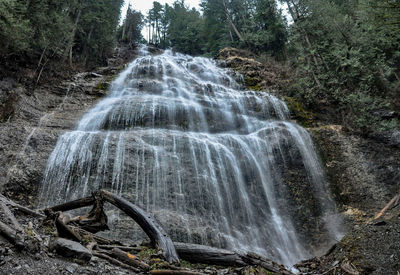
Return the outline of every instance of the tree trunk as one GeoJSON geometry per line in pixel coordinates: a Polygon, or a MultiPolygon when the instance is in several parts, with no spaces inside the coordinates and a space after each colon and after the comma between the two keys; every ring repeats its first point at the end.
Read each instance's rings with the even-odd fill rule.
{"type": "Polygon", "coordinates": [[[133,255],[129,253],[123,251],[117,248],[113,248],[111,253],[112,253],[113,256],[121,261],[126,264],[136,267],[138,267],[143,270],[148,270],[150,269],[149,265],[139,260],[133,255]]]}
{"type": "Polygon", "coordinates": [[[131,203],[124,199],[104,190],[100,191],[100,192],[104,199],[110,203],[114,205],[123,211],[129,216],[134,219],[149,237],[158,249],[161,249],[166,260],[171,263],[175,262],[179,262],[179,258],[171,239],[161,226],[144,211],[140,208],[131,203]]]}
{"type": "Polygon", "coordinates": [[[69,59],[69,63],[72,68],[73,46],[75,37],[79,21],[81,16],[82,10],[82,5],[84,4],[84,0],[82,3],[82,4],[78,10],[78,12],[75,18],[74,25],[71,33],[70,36],[69,42],[67,46],[65,51],[68,53],[69,59]]]}
{"type": "Polygon", "coordinates": [[[246,263],[242,259],[240,255],[232,251],[202,245],[174,242],[175,247],[178,253],[179,257],[190,262],[195,263],[212,264],[224,266],[246,266],[246,263]]]}
{"type": "MultiPolygon", "coordinates": [[[[301,25],[297,24],[304,36],[304,37],[307,47],[311,54],[314,63],[318,70],[319,63],[315,54],[312,53],[312,45],[307,32],[301,25]]],[[[294,1],[286,0],[287,5],[294,22],[297,23],[300,16],[298,7],[292,2],[294,1]]],[[[308,63],[314,80],[318,87],[318,88],[322,88],[322,86],[316,75],[314,70],[308,58],[306,57],[308,63]]]]}
{"type": "Polygon", "coordinates": [[[246,42],[245,41],[242,35],[237,28],[231,18],[228,10],[226,4],[225,0],[222,0],[223,5],[224,7],[224,11],[226,15],[227,19],[231,25],[234,31],[239,38],[242,42],[246,42]]]}
{"type": "Polygon", "coordinates": [[[283,266],[275,263],[267,259],[253,253],[242,254],[232,251],[202,245],[173,242],[178,253],[181,258],[192,263],[196,263],[211,264],[223,266],[239,266],[239,267],[251,265],[257,265],[262,267],[269,271],[280,274],[289,275],[293,274],[283,266]]]}

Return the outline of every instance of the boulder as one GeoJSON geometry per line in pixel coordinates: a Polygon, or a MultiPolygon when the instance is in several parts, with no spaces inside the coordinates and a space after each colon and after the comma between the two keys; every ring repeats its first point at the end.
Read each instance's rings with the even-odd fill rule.
{"type": "Polygon", "coordinates": [[[74,258],[85,261],[90,261],[92,254],[89,250],[77,242],[62,238],[58,238],[52,243],[51,247],[53,251],[54,250],[59,254],[65,257],[69,257],[74,258]]]}

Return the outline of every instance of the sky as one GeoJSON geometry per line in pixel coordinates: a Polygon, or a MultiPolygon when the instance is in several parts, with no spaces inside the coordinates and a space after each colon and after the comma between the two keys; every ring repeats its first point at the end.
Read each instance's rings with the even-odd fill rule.
{"type": "MultiPolygon", "coordinates": [[[[153,1],[151,0],[125,0],[124,7],[123,5],[122,12],[122,17],[120,18],[124,18],[129,4],[133,7],[133,9],[140,11],[144,15],[146,15],[153,5],[153,1]]],[[[199,5],[201,1],[202,0],[185,0],[185,4],[189,6],[191,8],[193,7],[200,11],[200,7],[199,5]]],[[[171,5],[176,1],[174,0],[156,0],[163,5],[167,3],[171,5]]],[[[143,36],[147,39],[146,35],[147,33],[146,26],[142,31],[143,36]]],[[[283,10],[284,14],[288,17],[287,13],[286,8],[279,4],[279,5],[283,10]]]]}
{"type": "MultiPolygon", "coordinates": [[[[146,15],[149,9],[151,9],[153,5],[153,1],[151,0],[125,0],[125,3],[122,9],[122,18],[124,18],[129,4],[134,8],[132,9],[138,10],[142,12],[142,14],[146,15]]],[[[198,0],[185,0],[186,5],[189,5],[191,8],[194,7],[199,10],[200,9],[199,4],[202,1],[198,0]]],[[[171,5],[176,1],[174,0],[156,0],[163,5],[167,3],[171,5]]]]}

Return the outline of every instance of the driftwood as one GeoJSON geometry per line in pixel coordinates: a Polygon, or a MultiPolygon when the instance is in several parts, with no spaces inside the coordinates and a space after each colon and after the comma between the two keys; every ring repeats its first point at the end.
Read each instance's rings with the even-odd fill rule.
{"type": "Polygon", "coordinates": [[[223,266],[239,266],[239,267],[251,265],[257,265],[262,267],[269,271],[277,273],[282,274],[288,275],[292,273],[283,266],[269,260],[259,255],[252,253],[242,254],[232,251],[201,245],[173,242],[180,258],[193,263],[198,263],[211,264],[223,266]]]}
{"type": "Polygon", "coordinates": [[[6,224],[0,221],[0,233],[5,237],[12,243],[15,244],[16,247],[21,248],[25,247],[24,241],[21,235],[16,231],[6,224]]]}
{"type": "Polygon", "coordinates": [[[141,272],[140,270],[136,268],[126,264],[109,256],[102,253],[96,251],[92,251],[92,254],[97,257],[105,259],[111,263],[117,265],[126,269],[131,270],[137,273],[141,272]]]}
{"type": "Polygon", "coordinates": [[[79,199],[62,204],[50,207],[45,209],[45,213],[52,212],[63,211],[67,211],[76,209],[93,205],[95,201],[96,200],[94,196],[90,196],[88,197],[87,197],[79,199]]]}
{"type": "MultiPolygon", "coordinates": [[[[47,215],[54,215],[54,211],[66,211],[88,206],[93,205],[91,212],[87,215],[70,219],[67,215],[57,212],[56,224],[59,231],[69,234],[69,238],[80,239],[80,236],[89,235],[94,242],[88,245],[92,251],[94,255],[105,259],[112,263],[136,272],[149,270],[149,266],[126,251],[137,251],[141,248],[125,246],[119,242],[106,239],[93,234],[93,232],[97,232],[106,223],[107,219],[103,210],[103,202],[107,201],[123,211],[129,216],[134,219],[149,237],[155,247],[162,250],[165,259],[169,262],[179,262],[179,257],[193,263],[201,263],[218,265],[223,266],[235,266],[242,267],[251,265],[256,266],[260,266],[271,272],[287,275],[293,274],[283,266],[275,263],[259,255],[251,253],[244,254],[224,249],[220,249],[203,245],[180,243],[173,243],[163,228],[142,209],[124,199],[109,192],[102,190],[92,196],[44,209],[47,215]],[[87,225],[101,225],[90,232],[81,228],[87,225]]],[[[149,272],[152,274],[177,274],[198,275],[199,273],[183,270],[173,270],[172,265],[170,270],[154,270],[149,272]]]]}
{"type": "Polygon", "coordinates": [[[372,219],[375,220],[379,218],[384,215],[387,210],[389,210],[392,206],[395,207],[399,202],[400,198],[400,194],[394,196],[386,206],[372,219]]]}
{"type": "Polygon", "coordinates": [[[185,270],[152,270],[151,269],[150,274],[165,275],[205,275],[205,273],[194,272],[185,270]]]}
{"type": "Polygon", "coordinates": [[[4,196],[0,194],[0,201],[1,201],[7,205],[12,207],[26,214],[37,217],[41,218],[45,218],[46,216],[37,212],[33,210],[18,204],[8,199],[4,196]]]}
{"type": "Polygon", "coordinates": [[[173,243],[169,236],[159,224],[153,219],[145,211],[124,199],[102,189],[101,194],[105,200],[114,205],[123,211],[129,216],[134,219],[149,237],[153,244],[159,249],[161,249],[166,260],[170,263],[179,262],[179,258],[173,243]]]}
{"type": "Polygon", "coordinates": [[[111,253],[114,257],[127,264],[136,267],[138,267],[143,270],[149,270],[149,265],[137,259],[136,256],[133,255],[129,253],[123,251],[117,248],[114,248],[111,253]]]}
{"type": "Polygon", "coordinates": [[[117,248],[123,251],[128,251],[126,252],[132,251],[139,252],[143,249],[140,247],[123,246],[121,245],[99,245],[97,246],[101,249],[111,250],[115,248],[117,248]]]}
{"type": "MultiPolygon", "coordinates": [[[[153,244],[162,251],[165,258],[169,263],[179,262],[179,258],[171,239],[161,226],[148,214],[143,210],[130,202],[105,190],[101,190],[90,197],[87,197],[51,207],[44,210],[48,215],[55,211],[66,211],[88,206],[97,203],[102,205],[103,200],[112,204],[123,211],[135,221],[144,231],[149,237],[153,244]]],[[[90,213],[89,215],[86,217],[90,217],[90,213]]]]}
{"type": "Polygon", "coordinates": [[[242,259],[240,255],[232,251],[202,245],[174,242],[174,244],[179,256],[183,259],[193,263],[197,263],[212,264],[224,266],[246,266],[246,263],[242,259]]]}
{"type": "Polygon", "coordinates": [[[79,242],[82,240],[81,236],[73,230],[68,226],[66,225],[69,223],[70,219],[70,217],[60,212],[59,211],[56,215],[56,219],[55,223],[58,233],[60,237],[64,237],[72,239],[79,242]]]}
{"type": "Polygon", "coordinates": [[[0,202],[0,206],[6,216],[11,222],[16,230],[20,232],[22,232],[24,231],[21,225],[17,220],[14,215],[6,204],[2,201],[0,202]]]}

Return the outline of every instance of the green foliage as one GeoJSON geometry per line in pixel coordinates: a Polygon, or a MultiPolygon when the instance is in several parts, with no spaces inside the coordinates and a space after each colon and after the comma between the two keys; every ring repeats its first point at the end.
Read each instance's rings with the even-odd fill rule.
{"type": "Polygon", "coordinates": [[[130,5],[129,5],[126,16],[122,25],[119,29],[118,32],[118,37],[120,37],[120,41],[128,44],[132,46],[142,41],[143,39],[141,32],[142,29],[144,24],[144,20],[143,15],[139,12],[132,9],[130,5]]]}
{"type": "Polygon", "coordinates": [[[329,1],[315,0],[299,0],[295,1],[283,1],[290,3],[290,11],[295,23],[290,27],[289,52],[292,62],[297,68],[298,73],[295,82],[291,88],[292,94],[310,106],[317,106],[321,103],[336,106],[337,115],[341,117],[343,123],[353,129],[367,133],[377,132],[398,126],[396,119],[387,120],[376,115],[377,111],[390,109],[395,107],[398,90],[399,79],[400,21],[396,23],[392,18],[399,18],[400,3],[392,1],[362,0],[358,1],[351,1],[333,0],[329,1]]]}
{"type": "Polygon", "coordinates": [[[26,13],[26,5],[18,1],[10,0],[0,0],[0,55],[10,54],[14,52],[17,53],[21,52],[27,49],[29,46],[31,27],[28,20],[23,18],[26,13]]]}
{"type": "Polygon", "coordinates": [[[286,23],[283,19],[281,11],[277,9],[277,5],[275,0],[256,0],[254,4],[256,8],[254,15],[250,20],[251,23],[246,32],[246,42],[250,50],[256,53],[268,53],[273,56],[283,59],[285,56],[285,46],[287,39],[286,23]]]}
{"type": "Polygon", "coordinates": [[[143,259],[150,258],[150,256],[156,254],[157,252],[157,250],[153,248],[146,247],[142,247],[142,249],[139,253],[139,255],[138,253],[139,258],[143,259]]]}
{"type": "Polygon", "coordinates": [[[197,55],[202,53],[202,21],[200,18],[200,13],[194,9],[189,10],[185,7],[183,3],[175,2],[173,6],[167,10],[166,14],[169,20],[169,25],[167,32],[167,39],[169,40],[169,44],[174,47],[178,51],[190,54],[197,55]]]}
{"type": "Polygon", "coordinates": [[[207,39],[206,50],[214,55],[223,47],[230,46],[248,49],[256,53],[267,53],[271,55],[283,58],[285,54],[285,45],[287,38],[286,24],[284,20],[281,12],[277,7],[276,0],[203,0],[201,4],[204,13],[204,17],[207,33],[207,39]]]}
{"type": "Polygon", "coordinates": [[[25,54],[33,56],[37,55],[41,55],[43,51],[47,52],[53,56],[61,53],[62,49],[62,44],[66,42],[67,34],[70,30],[71,26],[68,15],[65,11],[68,5],[63,1],[28,1],[27,3],[13,0],[0,0],[0,55],[16,55],[25,54]]]}
{"type": "Polygon", "coordinates": [[[56,0],[38,0],[32,1],[0,0],[0,57],[5,58],[12,56],[26,57],[29,61],[38,62],[38,67],[43,67],[50,60],[72,57],[83,62],[102,62],[114,47],[116,39],[116,28],[119,21],[120,11],[123,0],[70,0],[66,1],[56,0]]]}
{"type": "Polygon", "coordinates": [[[162,48],[172,47],[178,51],[189,54],[197,55],[203,53],[202,49],[203,41],[203,21],[199,12],[194,9],[188,9],[184,2],[185,1],[175,1],[172,6],[167,4],[163,6],[158,2],[153,2],[153,7],[149,12],[147,19],[147,25],[149,32],[149,41],[150,43],[162,48]]]}
{"type": "Polygon", "coordinates": [[[286,24],[274,0],[202,0],[200,5],[203,12],[202,16],[196,9],[189,9],[183,0],[173,2],[172,6],[166,5],[162,6],[157,2],[153,2],[153,6],[147,17],[147,25],[149,32],[149,43],[163,48],[172,47],[179,51],[190,54],[216,55],[221,49],[230,46],[249,49],[257,53],[267,53],[272,56],[285,57],[285,45],[287,37],[286,24]]]}
{"type": "Polygon", "coordinates": [[[75,44],[74,49],[75,51],[84,63],[91,62],[104,62],[111,53],[115,46],[116,38],[116,32],[119,20],[120,11],[124,0],[88,0],[78,7],[79,11],[81,12],[75,37],[75,44]]]}

